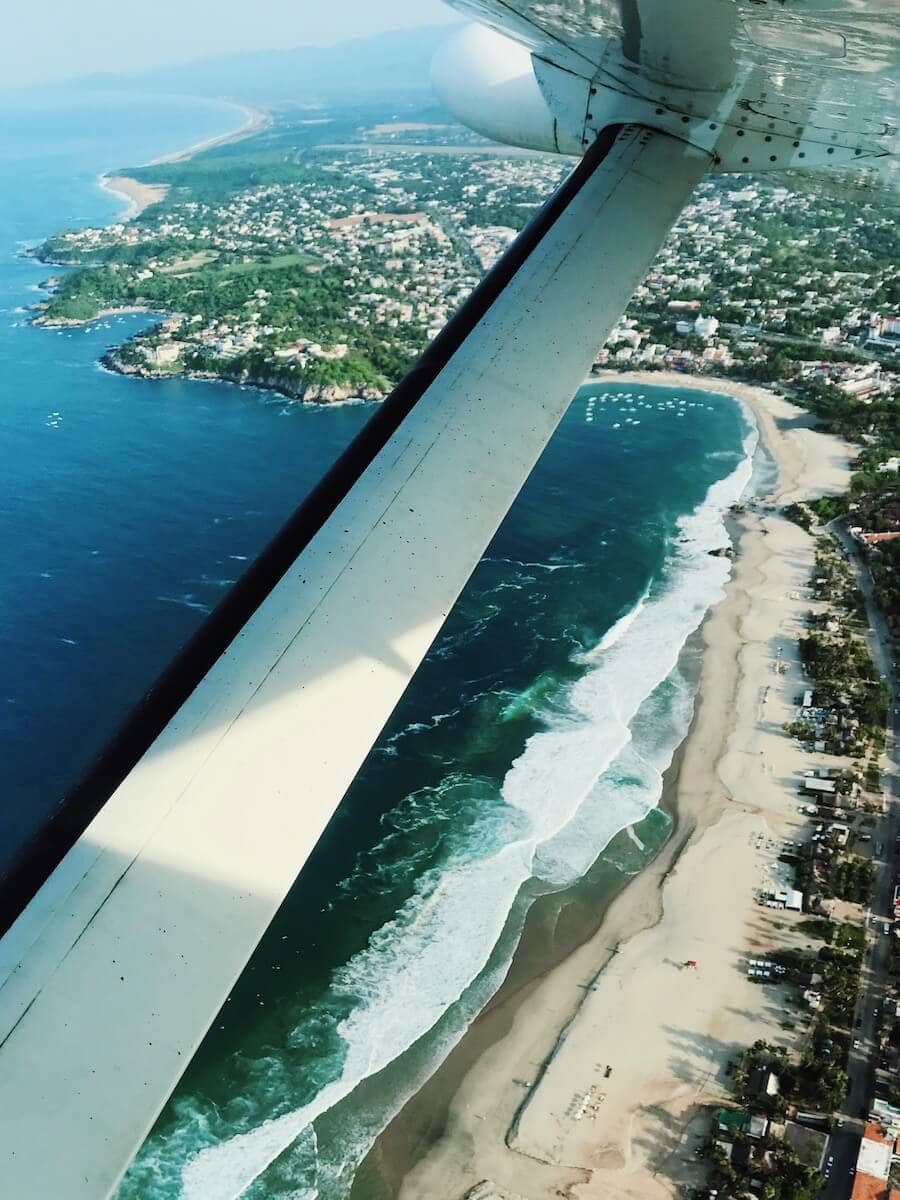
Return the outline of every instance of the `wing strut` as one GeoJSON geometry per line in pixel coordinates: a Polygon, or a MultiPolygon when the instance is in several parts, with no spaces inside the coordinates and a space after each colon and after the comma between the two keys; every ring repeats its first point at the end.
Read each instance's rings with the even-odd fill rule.
{"type": "Polygon", "coordinates": [[[605,132],[552,200],[513,246],[289,526],[279,554],[294,541],[299,556],[260,562],[254,601],[230,643],[215,649],[220,627],[205,644],[209,662],[196,653],[125,729],[131,739],[112,775],[114,790],[0,942],[0,1171],[5,1193],[19,1200],[101,1200],[114,1188],[311,851],[583,379],[597,351],[710,160],[668,135],[627,127],[605,132]]]}

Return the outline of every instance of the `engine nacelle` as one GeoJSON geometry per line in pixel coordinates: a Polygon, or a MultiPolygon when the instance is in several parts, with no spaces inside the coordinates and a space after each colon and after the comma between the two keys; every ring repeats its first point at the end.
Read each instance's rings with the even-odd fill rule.
{"type": "Polygon", "coordinates": [[[558,121],[537,82],[530,52],[522,45],[482,25],[472,24],[451,36],[435,55],[431,69],[432,83],[439,100],[461,123],[490,139],[514,146],[546,152],[581,155],[585,149],[581,138],[558,121]]]}

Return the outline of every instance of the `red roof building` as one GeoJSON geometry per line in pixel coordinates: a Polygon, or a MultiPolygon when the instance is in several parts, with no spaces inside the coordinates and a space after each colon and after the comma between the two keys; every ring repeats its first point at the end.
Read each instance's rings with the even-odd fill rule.
{"type": "Polygon", "coordinates": [[[870,1121],[865,1127],[864,1135],[861,1141],[857,1161],[856,1173],[851,1194],[851,1200],[900,1200],[900,1190],[891,1187],[888,1182],[894,1148],[894,1139],[883,1131],[882,1125],[870,1121]]]}

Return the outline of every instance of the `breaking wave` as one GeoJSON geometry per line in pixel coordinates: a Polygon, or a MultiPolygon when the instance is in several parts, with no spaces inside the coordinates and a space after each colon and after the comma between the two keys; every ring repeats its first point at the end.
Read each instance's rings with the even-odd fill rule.
{"type": "MultiPolygon", "coordinates": [[[[542,728],[531,736],[498,788],[491,781],[456,773],[440,786],[409,796],[400,824],[446,820],[447,801],[468,805],[474,816],[439,867],[424,869],[411,895],[391,919],[373,934],[366,947],[333,974],[329,991],[336,1010],[346,1014],[335,1025],[343,1050],[339,1072],[309,1101],[215,1144],[207,1144],[186,1163],[180,1179],[184,1200],[236,1200],[301,1137],[304,1147],[313,1135],[312,1123],[356,1088],[358,1084],[395,1060],[442,1019],[484,972],[523,884],[534,876],[560,889],[577,880],[618,833],[644,817],[659,802],[663,773],[690,723],[694,690],[678,669],[683,647],[721,595],[731,569],[729,559],[709,554],[729,543],[723,516],[750,484],[757,438],[754,430],[744,441],[745,457],[731,474],[710,488],[703,503],[679,521],[665,565],[638,602],[616,622],[595,648],[576,659],[582,675],[550,696],[538,690],[542,728]]],[[[358,1162],[372,1140],[359,1134],[360,1145],[342,1147],[347,1162],[358,1162]]],[[[521,563],[524,567],[558,570],[565,564],[521,563]]],[[[462,1012],[451,1041],[463,1034],[468,1017],[462,1012]]],[[[316,1195],[311,1178],[308,1189],[293,1194],[316,1195]]],[[[450,1049],[445,1035],[440,1052],[450,1049]]]]}

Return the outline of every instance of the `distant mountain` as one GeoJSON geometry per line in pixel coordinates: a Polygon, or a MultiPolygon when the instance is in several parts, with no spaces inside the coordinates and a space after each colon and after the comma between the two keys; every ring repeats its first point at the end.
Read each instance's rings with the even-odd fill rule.
{"type": "Polygon", "coordinates": [[[325,47],[304,46],[288,49],[235,54],[137,73],[122,74],[112,73],[96,74],[71,81],[70,88],[143,90],[228,98],[263,104],[337,102],[343,95],[351,104],[370,97],[426,92],[429,88],[429,67],[432,54],[457,26],[443,25],[393,31],[325,47]]]}

